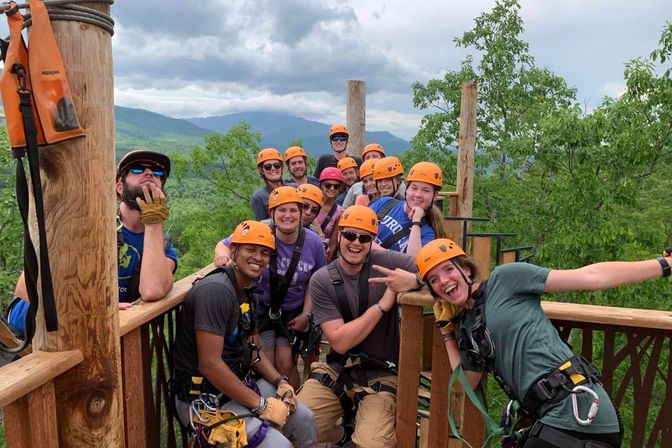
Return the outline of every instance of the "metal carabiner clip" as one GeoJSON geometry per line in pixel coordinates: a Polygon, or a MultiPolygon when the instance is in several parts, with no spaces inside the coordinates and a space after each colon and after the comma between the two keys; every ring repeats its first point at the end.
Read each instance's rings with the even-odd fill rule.
{"type": "Polygon", "coordinates": [[[578,424],[584,426],[590,425],[593,421],[598,411],[599,405],[599,397],[597,393],[591,389],[585,386],[579,385],[572,388],[572,402],[574,417],[578,424]],[[577,396],[580,392],[587,392],[593,397],[593,401],[591,405],[586,419],[582,419],[579,415],[577,396]]]}

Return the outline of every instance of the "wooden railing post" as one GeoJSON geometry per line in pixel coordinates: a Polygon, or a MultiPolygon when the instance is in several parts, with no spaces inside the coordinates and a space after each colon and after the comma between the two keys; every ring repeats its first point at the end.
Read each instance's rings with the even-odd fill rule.
{"type": "Polygon", "coordinates": [[[417,406],[418,401],[417,397],[419,386],[419,382],[422,328],[423,322],[422,307],[410,305],[402,305],[402,313],[400,337],[400,351],[397,396],[397,428],[398,445],[402,447],[415,447],[416,436],[417,406]]]}

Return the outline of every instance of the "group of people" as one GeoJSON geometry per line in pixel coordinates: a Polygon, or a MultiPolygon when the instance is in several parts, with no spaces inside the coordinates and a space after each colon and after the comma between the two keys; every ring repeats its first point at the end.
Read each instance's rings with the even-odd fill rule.
{"type": "MultiPolygon", "coordinates": [[[[308,162],[304,149],[294,145],[283,153],[270,147],[260,151],[255,162],[265,185],[253,194],[251,206],[256,219],[242,222],[215,246],[215,269],[194,284],[185,299],[177,324],[173,379],[176,412],[183,424],[192,428],[202,444],[238,440],[239,446],[314,446],[318,443],[372,447],[397,446],[395,427],[400,311],[396,301],[397,293],[427,288],[435,300],[434,313],[453,369],[470,388],[477,388],[484,372],[491,372],[505,391],[535,423],[520,435],[519,447],[619,447],[623,431],[616,409],[600,382],[598,368],[572,352],[543,313],[539,298],[546,292],[605,289],[671,274],[670,256],[645,261],[599,263],[572,270],[556,270],[519,262],[496,267],[488,279],[479,278],[477,264],[454,242],[446,238],[441,211],[434,204],[443,185],[442,169],[428,161],[416,163],[406,174],[398,158],[386,156],[381,145],[369,144],[362,151],[363,160],[347,155],[348,131],[343,125],[333,125],[329,134],[333,153],[320,157],[312,177],[307,174],[308,162]],[[321,339],[330,343],[325,362],[318,360],[321,339]],[[299,355],[304,359],[304,378],[300,376],[297,366],[299,355]],[[234,420],[238,426],[226,433],[224,423],[234,420]],[[291,178],[282,179],[285,165],[291,178]]],[[[118,166],[116,191],[120,200],[118,236],[120,309],[139,298],[156,301],[169,292],[177,262],[175,250],[164,238],[162,224],[168,212],[163,188],[170,172],[170,160],[164,155],[148,151],[134,151],[124,155],[118,166]]],[[[17,327],[22,306],[15,304],[8,317],[17,327]]],[[[21,297],[20,280],[16,296],[21,297]]]]}

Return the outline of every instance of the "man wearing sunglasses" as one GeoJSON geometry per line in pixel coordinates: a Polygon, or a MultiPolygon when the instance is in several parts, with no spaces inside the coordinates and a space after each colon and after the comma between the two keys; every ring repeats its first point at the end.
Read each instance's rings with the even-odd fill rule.
{"type": "MultiPolygon", "coordinates": [[[[170,171],[170,159],[162,154],[149,151],[131,151],[124,156],[118,165],[116,190],[117,196],[121,201],[117,214],[118,222],[117,233],[119,308],[124,310],[142,295],[143,300],[150,301],[161,299],[172,289],[173,281],[172,275],[177,265],[177,254],[172,244],[165,245],[162,221],[169,215],[163,188],[170,171]]],[[[12,329],[22,338],[25,334],[25,320],[28,309],[28,300],[23,272],[17,282],[14,299],[8,309],[6,318],[12,329]]]]}
{"type": "Polygon", "coordinates": [[[356,446],[373,447],[397,447],[395,426],[397,370],[399,339],[399,314],[396,302],[396,295],[383,284],[371,282],[372,278],[381,276],[378,271],[379,267],[417,271],[414,260],[408,255],[392,251],[372,250],[372,241],[378,230],[378,222],[375,212],[366,206],[354,205],[344,211],[338,225],[338,243],[340,257],[314,274],[310,282],[313,305],[314,324],[320,325],[323,335],[330,343],[332,349],[324,363],[313,363],[313,371],[299,393],[299,401],[314,412],[318,433],[318,442],[329,442],[343,446],[351,439],[356,446]],[[342,416],[344,426],[334,426],[342,416]]]}
{"type": "Polygon", "coordinates": [[[117,232],[119,292],[120,309],[124,309],[141,296],[143,300],[150,301],[161,299],[172,289],[174,272],[177,266],[177,257],[175,249],[170,242],[166,242],[164,233],[163,224],[168,215],[167,201],[163,189],[169,175],[171,166],[170,160],[166,155],[152,151],[136,150],[124,155],[118,165],[116,191],[118,197],[121,201],[118,210],[118,228],[117,232]]]}
{"type": "Polygon", "coordinates": [[[279,186],[288,185],[296,187],[294,183],[290,182],[286,182],[282,179],[283,173],[283,157],[277,148],[264,148],[257,154],[256,163],[258,172],[264,182],[264,186],[253,193],[251,200],[251,205],[255,220],[260,221],[269,218],[268,207],[269,196],[272,191],[279,186]]]}
{"type": "MultiPolygon", "coordinates": [[[[319,180],[322,169],[329,167],[337,167],[337,165],[340,160],[348,155],[346,151],[349,137],[349,132],[343,124],[335,124],[330,128],[329,137],[332,153],[323,155],[319,157],[313,176],[319,180]]],[[[350,156],[356,161],[358,167],[362,161],[359,156],[350,156]]]]}

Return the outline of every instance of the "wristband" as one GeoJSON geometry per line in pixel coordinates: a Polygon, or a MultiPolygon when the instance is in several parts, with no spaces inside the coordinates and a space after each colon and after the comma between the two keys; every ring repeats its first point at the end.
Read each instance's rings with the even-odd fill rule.
{"type": "Polygon", "coordinates": [[[422,223],[420,222],[413,221],[412,224],[412,226],[416,226],[421,227],[422,223]]]}
{"type": "Polygon", "coordinates": [[[264,397],[260,397],[259,405],[255,408],[254,409],[250,409],[250,412],[258,416],[260,416],[264,411],[266,407],[267,403],[265,398],[264,397]]]}
{"type": "Polygon", "coordinates": [[[425,286],[425,283],[421,278],[417,272],[415,274],[416,282],[418,286],[418,290],[419,289],[425,286]]]}
{"type": "Polygon", "coordinates": [[[310,320],[312,317],[312,313],[310,312],[302,312],[301,315],[303,315],[309,318],[310,320]]]}
{"type": "Polygon", "coordinates": [[[456,340],[455,333],[451,331],[451,332],[442,333],[442,339],[445,341],[456,340]]]}
{"type": "Polygon", "coordinates": [[[672,274],[672,269],[669,264],[665,257],[657,257],[656,259],[659,263],[661,265],[662,271],[662,277],[665,277],[670,276],[671,272],[672,274]]]}
{"type": "Polygon", "coordinates": [[[273,383],[273,387],[276,389],[277,389],[280,382],[283,381],[283,380],[288,382],[288,377],[285,375],[279,375],[278,377],[274,379],[273,383]]]}
{"type": "Polygon", "coordinates": [[[376,305],[378,309],[381,313],[382,314],[384,315],[386,311],[384,309],[380,304],[381,303],[377,302],[376,305]]]}

